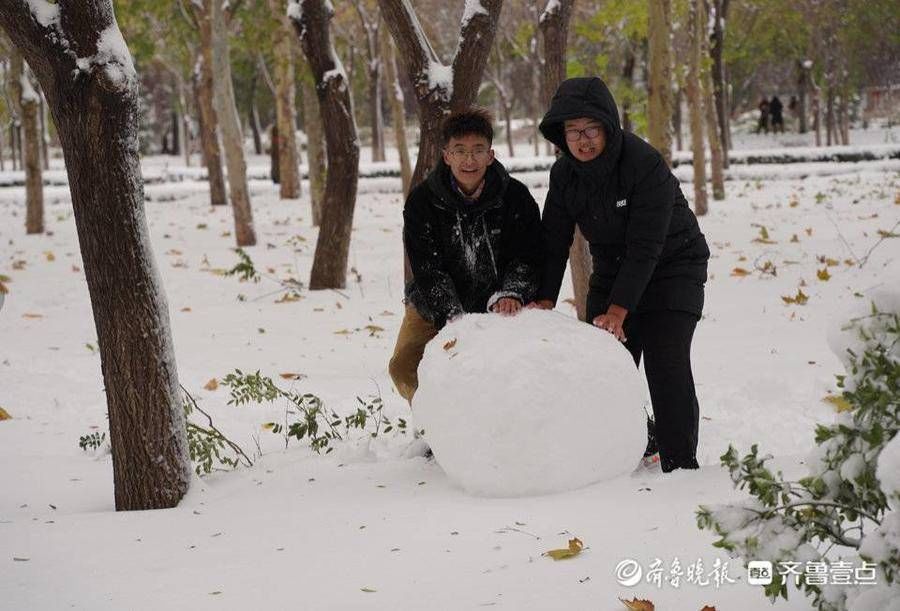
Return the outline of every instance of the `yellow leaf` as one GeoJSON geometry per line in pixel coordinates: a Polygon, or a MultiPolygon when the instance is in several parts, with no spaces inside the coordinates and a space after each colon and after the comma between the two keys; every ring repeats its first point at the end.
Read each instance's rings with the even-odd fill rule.
{"type": "Polygon", "coordinates": [[[856,263],[853,259],[849,259],[849,258],[844,260],[844,264],[849,267],[856,265],[856,263]]]}
{"type": "Polygon", "coordinates": [[[12,419],[11,415],[4,409],[0,406],[0,421],[12,419]]]}
{"type": "Polygon", "coordinates": [[[817,271],[817,275],[818,279],[822,281],[826,281],[830,280],[831,276],[828,270],[827,266],[817,271]]]}
{"type": "Polygon", "coordinates": [[[573,557],[578,555],[583,550],[583,544],[577,537],[569,540],[567,549],[556,549],[548,551],[541,555],[552,557],[555,560],[559,560],[573,557]]]}
{"type": "Polygon", "coordinates": [[[619,599],[629,611],[655,611],[655,605],[649,600],[633,598],[630,602],[621,598],[619,599]]]}
{"type": "Polygon", "coordinates": [[[213,378],[212,378],[204,385],[204,389],[209,391],[213,391],[217,389],[219,384],[218,383],[217,379],[213,378]]]}
{"type": "Polygon", "coordinates": [[[797,234],[793,234],[791,239],[790,240],[791,243],[798,243],[799,241],[798,235],[797,234]]]}
{"type": "Polygon", "coordinates": [[[750,271],[740,267],[736,267],[731,271],[731,276],[741,277],[746,276],[751,274],[750,271]]]}
{"type": "Polygon", "coordinates": [[[261,425],[263,430],[271,430],[275,427],[275,423],[273,422],[268,422],[261,425]]]}
{"type": "Polygon", "coordinates": [[[189,307],[185,307],[180,310],[182,312],[190,312],[193,310],[189,307]]]}
{"type": "Polygon", "coordinates": [[[46,251],[44,252],[47,262],[51,262],[55,261],[56,257],[52,251],[46,251]]]}
{"type": "Polygon", "coordinates": [[[838,413],[844,412],[852,410],[852,406],[843,396],[833,395],[828,395],[823,398],[823,401],[832,404],[835,408],[838,413]]]}
{"type": "Polygon", "coordinates": [[[299,380],[307,377],[303,374],[299,373],[288,372],[278,374],[282,378],[288,380],[299,380]]]}
{"type": "Polygon", "coordinates": [[[378,591],[376,590],[371,588],[365,587],[359,589],[362,590],[360,591],[367,593],[374,593],[378,591]]]}
{"type": "Polygon", "coordinates": [[[31,313],[26,313],[22,315],[22,317],[28,319],[39,319],[43,318],[43,314],[31,313]]]}
{"type": "Polygon", "coordinates": [[[806,304],[808,300],[808,296],[800,289],[798,289],[797,295],[788,297],[786,296],[782,296],[783,301],[787,304],[793,304],[802,305],[806,304]]]}
{"type": "Polygon", "coordinates": [[[349,335],[353,332],[345,328],[340,330],[333,332],[334,334],[343,335],[349,335]]]}
{"type": "Polygon", "coordinates": [[[443,345],[443,350],[448,351],[455,347],[457,340],[456,338],[453,339],[448,341],[443,345]]]}
{"type": "Polygon", "coordinates": [[[275,300],[275,303],[289,303],[299,301],[302,297],[297,293],[293,291],[288,291],[280,298],[275,300]]]}

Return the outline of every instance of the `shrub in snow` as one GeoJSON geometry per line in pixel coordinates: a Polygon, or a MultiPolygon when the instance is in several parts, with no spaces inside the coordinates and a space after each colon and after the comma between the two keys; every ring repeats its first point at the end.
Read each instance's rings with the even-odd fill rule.
{"type": "Polygon", "coordinates": [[[698,512],[699,527],[714,530],[721,538],[714,544],[749,560],[768,560],[778,567],[773,581],[764,590],[773,601],[780,595],[787,599],[789,582],[801,590],[823,611],[869,611],[875,609],[900,609],[900,439],[897,435],[900,413],[900,295],[877,295],[870,311],[856,317],[829,339],[833,350],[843,359],[847,374],[837,378],[843,394],[836,402],[839,412],[834,424],[816,428],[817,447],[809,463],[810,475],[798,481],[786,481],[780,472],[774,474],[765,464],[770,456],[760,457],[756,446],[742,459],[731,446],[722,459],[737,487],[747,488],[754,499],[746,503],[718,507],[701,507],[698,512]],[[782,574],[786,563],[822,567],[835,577],[852,565],[854,578],[845,583],[871,581],[875,584],[841,585],[840,581],[782,574]]]}
{"type": "Polygon", "coordinates": [[[470,493],[489,496],[516,496],[564,491],[631,472],[638,463],[646,443],[646,417],[642,407],[645,387],[628,352],[612,335],[559,313],[527,310],[513,317],[472,314],[448,324],[426,348],[419,370],[419,388],[413,400],[413,413],[437,460],[450,479],[470,493]]]}

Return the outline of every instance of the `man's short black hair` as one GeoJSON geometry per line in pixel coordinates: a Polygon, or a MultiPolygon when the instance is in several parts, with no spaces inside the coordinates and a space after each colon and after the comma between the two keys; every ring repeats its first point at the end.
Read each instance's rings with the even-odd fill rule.
{"type": "Polygon", "coordinates": [[[491,144],[493,137],[492,116],[488,110],[476,106],[463,111],[457,112],[450,115],[442,122],[442,146],[447,146],[451,138],[460,138],[471,134],[482,136],[491,144]]]}

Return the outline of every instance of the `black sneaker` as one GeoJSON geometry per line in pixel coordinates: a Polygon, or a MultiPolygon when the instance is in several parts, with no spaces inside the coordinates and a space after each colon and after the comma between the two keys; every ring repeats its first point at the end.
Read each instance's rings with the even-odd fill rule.
{"type": "Polygon", "coordinates": [[[644,457],[650,457],[659,453],[659,450],[656,438],[655,429],[655,423],[653,419],[649,418],[647,420],[647,432],[648,442],[644,453],[644,457]]]}

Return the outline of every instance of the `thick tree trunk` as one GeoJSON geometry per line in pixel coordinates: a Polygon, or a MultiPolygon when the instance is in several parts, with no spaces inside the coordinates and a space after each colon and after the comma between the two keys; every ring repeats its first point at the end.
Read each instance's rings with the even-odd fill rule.
{"type": "Polygon", "coordinates": [[[280,197],[284,199],[295,199],[301,197],[301,183],[296,136],[295,84],[292,39],[294,35],[291,25],[286,15],[286,3],[282,0],[269,0],[272,11],[278,18],[278,26],[273,29],[275,56],[274,72],[276,117],[279,138],[278,149],[280,197]]]}
{"type": "Polygon", "coordinates": [[[689,109],[693,166],[694,208],[695,212],[698,216],[705,215],[708,210],[706,183],[706,164],[704,143],[703,122],[704,111],[703,104],[704,100],[701,84],[702,75],[701,58],[702,48],[701,39],[706,36],[704,25],[705,21],[700,18],[702,0],[690,0],[689,11],[689,19],[690,45],[686,91],[689,109]]]}
{"type": "Polygon", "coordinates": [[[44,170],[49,170],[49,142],[48,111],[44,96],[42,91],[38,91],[40,103],[39,106],[40,128],[40,137],[42,162],[44,170]]]}
{"type": "Polygon", "coordinates": [[[682,98],[684,93],[681,87],[676,85],[674,97],[672,122],[674,137],[675,135],[675,149],[679,151],[683,150],[682,117],[682,98]]]}
{"type": "Polygon", "coordinates": [[[200,21],[201,47],[194,72],[193,85],[198,109],[199,129],[203,161],[206,168],[210,191],[210,201],[212,206],[223,206],[227,204],[226,188],[221,156],[221,152],[218,135],[218,121],[213,102],[213,78],[211,42],[211,24],[208,16],[198,17],[200,21]]]}
{"type": "Polygon", "coordinates": [[[385,76],[388,89],[395,144],[399,154],[404,198],[408,195],[412,176],[412,170],[406,133],[406,121],[404,95],[399,80],[396,62],[396,55],[394,45],[387,28],[381,28],[381,34],[382,56],[385,61],[385,76]]]}
{"type": "Polygon", "coordinates": [[[291,12],[304,51],[317,84],[316,88],[327,141],[328,171],[324,197],[322,223],[316,245],[309,286],[311,290],[345,288],[346,275],[359,169],[359,147],[347,77],[340,64],[331,41],[329,23],[333,16],[333,9],[327,0],[301,0],[300,11],[291,12]]]}
{"type": "Polygon", "coordinates": [[[184,421],[165,296],[153,259],[145,220],[138,143],[138,82],[127,48],[116,26],[111,0],[86,0],[60,3],[55,25],[45,28],[33,17],[26,0],[12,0],[0,6],[0,22],[35,71],[51,108],[64,154],[81,252],[96,326],[108,410],[117,511],[174,507],[189,488],[190,472],[184,421]],[[102,64],[76,59],[96,57],[101,31],[105,40],[123,41],[102,64]]]}
{"type": "Polygon", "coordinates": [[[649,0],[649,70],[648,93],[648,129],[649,141],[663,156],[669,166],[671,166],[672,154],[672,135],[671,130],[672,98],[671,15],[671,0],[649,0]]]}
{"type": "Polygon", "coordinates": [[[215,77],[213,83],[215,94],[213,100],[221,131],[225,155],[230,196],[234,217],[236,242],[238,247],[252,246],[256,244],[256,239],[246,172],[246,165],[240,120],[237,110],[232,80],[231,65],[229,53],[229,37],[226,9],[219,0],[203,0],[207,10],[212,16],[212,58],[215,77]]]}
{"type": "Polygon", "coordinates": [[[280,147],[279,134],[277,122],[274,122],[270,128],[269,133],[270,148],[269,152],[270,156],[270,178],[274,184],[280,184],[280,147]]]}
{"type": "MultiPolygon", "coordinates": [[[[702,61],[701,68],[701,94],[703,101],[707,138],[709,145],[712,191],[714,200],[723,200],[725,196],[724,163],[721,139],[719,135],[713,84],[710,67],[702,61]]],[[[708,30],[708,12],[704,10],[699,13],[701,41],[701,58],[709,57],[709,39],[705,34],[708,30]]]]}
{"type": "Polygon", "coordinates": [[[39,97],[32,84],[22,54],[14,48],[10,51],[8,78],[8,86],[13,107],[23,126],[23,162],[25,173],[26,199],[26,234],[40,234],[44,232],[44,213],[41,150],[39,127],[39,97]]]}
{"type": "Polygon", "coordinates": [[[728,152],[731,148],[730,126],[729,121],[725,67],[723,56],[724,51],[725,25],[729,0],[711,0],[713,8],[713,24],[711,37],[710,54],[713,60],[712,71],[712,77],[716,111],[719,125],[718,133],[720,137],[723,154],[723,165],[726,170],[729,166],[728,152]]]}
{"type": "Polygon", "coordinates": [[[327,169],[325,135],[319,103],[312,80],[312,75],[306,75],[301,80],[301,91],[307,143],[308,177],[309,181],[312,223],[316,227],[321,226],[327,178],[327,169]]]}

